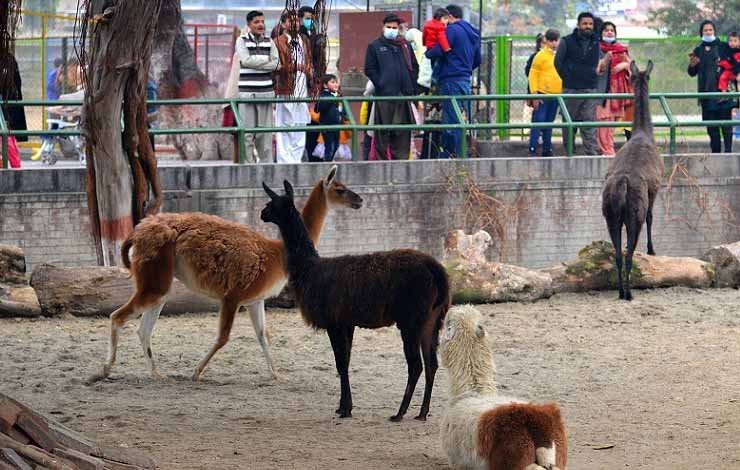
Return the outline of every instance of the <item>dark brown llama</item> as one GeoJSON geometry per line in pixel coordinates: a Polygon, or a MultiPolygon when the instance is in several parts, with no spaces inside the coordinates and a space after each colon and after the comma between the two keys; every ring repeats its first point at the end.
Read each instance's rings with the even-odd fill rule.
{"type": "Polygon", "coordinates": [[[263,187],[271,199],[261,213],[261,220],[277,224],[285,245],[288,276],[304,320],[313,328],[326,330],[331,343],[340,380],[341,396],[337,412],[342,418],[351,416],[352,401],[348,372],[355,326],[372,329],[396,325],[401,332],[408,369],[408,380],[403,399],[397,414],[391,417],[391,421],[400,421],[406,412],[422,370],[422,356],[425,370],[425,391],[420,412],[416,419],[425,420],[428,413],[435,374],[438,367],[437,354],[439,332],[450,303],[450,289],[446,271],[433,257],[414,250],[397,250],[364,255],[327,258],[319,257],[304,223],[294,205],[292,185],[285,180],[285,196],[279,196],[263,183],[263,187]]]}
{"type": "Polygon", "coordinates": [[[649,97],[648,84],[653,65],[651,60],[644,71],[640,71],[633,60],[630,65],[631,77],[635,91],[632,137],[617,153],[608,170],[602,196],[602,212],[605,218],[615,251],[619,299],[632,300],[630,277],[633,256],[643,223],[647,222],[647,246],[649,255],[655,255],[652,238],[653,204],[660,188],[664,167],[663,160],[654,141],[652,121],[649,106],[649,97]],[[623,275],[622,243],[622,225],[625,226],[627,237],[626,252],[623,275]]]}

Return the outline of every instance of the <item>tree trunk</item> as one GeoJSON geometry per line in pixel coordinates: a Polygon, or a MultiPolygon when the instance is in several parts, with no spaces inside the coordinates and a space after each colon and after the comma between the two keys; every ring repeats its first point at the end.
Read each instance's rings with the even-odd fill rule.
{"type": "MultiPolygon", "coordinates": [[[[158,85],[160,99],[215,97],[223,97],[223,92],[215,85],[210,85],[196,63],[194,52],[188,41],[185,32],[179,0],[163,0],[162,10],[157,23],[152,60],[152,74],[158,85]]],[[[233,140],[227,134],[191,134],[187,135],[168,136],[168,141],[174,145],[184,160],[203,160],[232,159],[233,151],[233,140]]],[[[163,127],[195,128],[208,127],[220,127],[222,112],[219,106],[181,106],[162,106],[160,110],[160,121],[163,127]]]]}
{"type": "MultiPolygon", "coordinates": [[[[10,90],[14,88],[15,84],[15,73],[16,67],[15,62],[6,58],[13,53],[16,29],[20,18],[20,14],[22,6],[22,0],[3,0],[0,6],[0,95],[5,90],[10,90]]],[[[0,157],[0,164],[2,159],[0,157]]]]}
{"type": "Polygon", "coordinates": [[[163,0],[87,0],[84,4],[84,14],[81,22],[82,62],[85,69],[85,93],[82,126],[86,139],[88,187],[88,207],[100,263],[110,267],[120,262],[120,244],[133,230],[134,225],[146,215],[158,212],[161,205],[161,193],[155,160],[147,132],[145,91],[155,27],[163,0]],[[150,185],[155,197],[147,207],[150,185]],[[94,29],[88,32],[88,24],[94,29]]]}
{"type": "MultiPolygon", "coordinates": [[[[127,270],[121,268],[92,266],[80,267],[59,267],[47,264],[42,264],[34,269],[31,278],[31,285],[36,292],[43,316],[55,316],[67,313],[76,316],[89,316],[108,315],[128,301],[133,292],[134,285],[127,270]]],[[[162,314],[175,314],[192,312],[218,311],[219,302],[190,292],[183,284],[175,279],[162,314]]]]}
{"type": "Polygon", "coordinates": [[[26,264],[23,250],[15,246],[0,244],[0,283],[17,284],[26,284],[26,264]]]}

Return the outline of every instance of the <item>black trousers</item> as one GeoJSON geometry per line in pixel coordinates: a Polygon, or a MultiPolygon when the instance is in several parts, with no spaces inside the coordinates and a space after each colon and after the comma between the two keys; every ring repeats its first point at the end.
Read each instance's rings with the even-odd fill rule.
{"type": "MultiPolygon", "coordinates": [[[[724,141],[724,153],[732,153],[733,135],[733,125],[726,126],[710,126],[706,128],[710,139],[711,153],[722,153],[722,141],[724,141]],[[722,138],[719,137],[722,133],[722,138]]],[[[702,105],[702,120],[728,120],[732,119],[732,108],[707,109],[702,105]]]]}

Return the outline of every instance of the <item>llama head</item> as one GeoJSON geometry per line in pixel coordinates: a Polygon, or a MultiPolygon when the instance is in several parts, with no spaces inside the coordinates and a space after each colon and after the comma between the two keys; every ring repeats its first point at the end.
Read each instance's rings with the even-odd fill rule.
{"type": "Polygon", "coordinates": [[[327,203],[331,208],[349,207],[353,209],[358,209],[362,207],[363,201],[361,197],[351,190],[347,188],[344,184],[337,180],[336,176],[338,168],[337,165],[333,165],[330,169],[327,175],[323,182],[327,203]]]}
{"type": "Polygon", "coordinates": [[[297,211],[294,204],[293,191],[292,185],[285,179],[284,184],[285,194],[281,196],[276,193],[263,182],[263,188],[270,198],[270,200],[261,212],[261,220],[270,223],[274,223],[278,225],[289,222],[293,216],[297,211]]]}
{"type": "Polygon", "coordinates": [[[639,85],[643,85],[646,89],[653,67],[653,63],[650,59],[644,71],[640,71],[637,66],[635,61],[633,59],[630,64],[631,79],[636,88],[639,85]]]}
{"type": "Polygon", "coordinates": [[[495,367],[487,333],[482,324],[482,317],[478,310],[472,305],[453,306],[448,312],[440,339],[441,364],[448,369],[452,397],[458,397],[467,392],[480,393],[496,393],[495,377],[495,367]]]}

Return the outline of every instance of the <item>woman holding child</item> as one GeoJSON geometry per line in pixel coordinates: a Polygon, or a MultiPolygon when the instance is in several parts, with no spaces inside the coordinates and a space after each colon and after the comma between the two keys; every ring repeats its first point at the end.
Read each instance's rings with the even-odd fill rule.
{"type": "MultiPolygon", "coordinates": [[[[701,23],[699,31],[702,41],[689,55],[689,65],[687,71],[690,76],[697,77],[697,88],[699,92],[720,92],[718,85],[721,70],[718,64],[722,60],[730,56],[730,50],[727,44],[719,40],[715,34],[715,25],[711,20],[706,20],[701,23]]],[[[702,109],[702,120],[730,120],[735,100],[711,98],[703,98],[698,101],[702,109]]],[[[722,142],[724,142],[724,153],[732,153],[733,129],[732,125],[722,126],[707,126],[707,132],[710,138],[711,153],[718,153],[722,152],[722,142]],[[720,130],[722,135],[720,139],[720,130]]]]}

